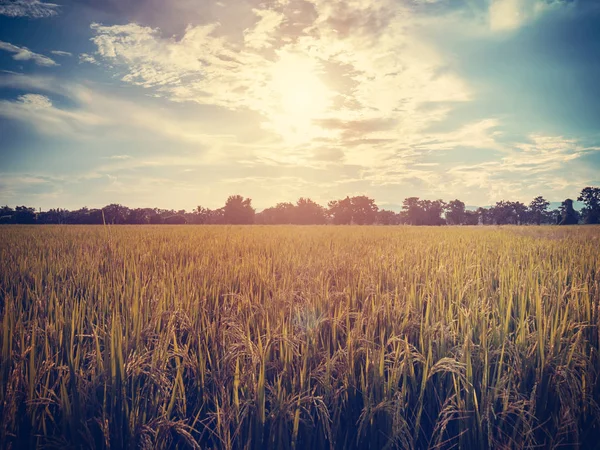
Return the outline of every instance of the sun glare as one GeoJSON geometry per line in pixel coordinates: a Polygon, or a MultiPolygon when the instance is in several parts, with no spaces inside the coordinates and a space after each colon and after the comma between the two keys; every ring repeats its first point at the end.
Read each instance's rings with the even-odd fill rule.
{"type": "Polygon", "coordinates": [[[272,82],[271,87],[276,107],[271,126],[283,136],[287,141],[304,141],[314,137],[319,130],[314,124],[314,120],[325,116],[331,102],[332,92],[321,80],[318,75],[318,66],[313,60],[305,56],[292,53],[283,53],[272,69],[271,78],[272,82]]]}

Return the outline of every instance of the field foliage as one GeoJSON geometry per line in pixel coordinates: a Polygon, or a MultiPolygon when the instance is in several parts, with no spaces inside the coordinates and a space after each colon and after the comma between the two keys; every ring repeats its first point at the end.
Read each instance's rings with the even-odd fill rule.
{"type": "Polygon", "coordinates": [[[7,226],[0,229],[0,448],[212,448],[216,449],[549,448],[598,448],[600,429],[600,378],[598,308],[600,297],[600,227],[457,227],[435,228],[393,227],[231,227],[7,226]]]}

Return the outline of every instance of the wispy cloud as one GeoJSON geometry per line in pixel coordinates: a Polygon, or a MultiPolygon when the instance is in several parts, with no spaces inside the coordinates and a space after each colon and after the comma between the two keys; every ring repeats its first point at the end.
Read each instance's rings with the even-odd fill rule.
{"type": "Polygon", "coordinates": [[[44,2],[37,0],[0,0],[0,15],[11,17],[45,18],[57,15],[60,7],[58,4],[44,2]]]}
{"type": "Polygon", "coordinates": [[[69,57],[73,56],[72,53],[64,51],[56,50],[52,50],[51,53],[58,56],[69,57]]]}
{"type": "Polygon", "coordinates": [[[408,138],[413,140],[434,122],[445,118],[450,112],[452,103],[469,101],[471,93],[466,83],[446,68],[447,62],[434,48],[416,37],[406,18],[412,16],[411,9],[391,0],[354,2],[351,6],[329,0],[316,0],[310,3],[314,14],[304,17],[301,10],[276,4],[270,9],[254,9],[255,23],[245,30],[242,41],[223,32],[218,23],[188,27],[180,38],[164,37],[159,29],[132,24],[112,26],[92,25],[98,59],[115,68],[124,82],[144,87],[175,102],[191,102],[234,110],[246,109],[258,113],[263,119],[260,125],[265,132],[277,137],[294,153],[297,146],[305,147],[308,155],[326,142],[344,147],[371,146],[382,162],[394,153],[394,146],[408,138]]]}
{"type": "Polygon", "coordinates": [[[59,65],[56,62],[50,58],[40,54],[33,52],[25,47],[20,47],[10,43],[2,41],[0,41],[0,50],[3,50],[13,54],[12,58],[17,61],[33,61],[36,65],[41,66],[50,67],[59,65]]]}
{"type": "Polygon", "coordinates": [[[491,0],[489,4],[489,26],[492,31],[503,32],[514,30],[519,28],[533,21],[546,13],[556,8],[571,7],[572,0],[491,0]]]}
{"type": "Polygon", "coordinates": [[[99,65],[99,63],[94,56],[86,53],[83,53],[79,55],[79,62],[82,63],[87,63],[95,65],[99,65]]]}
{"type": "MultiPolygon", "coordinates": [[[[548,97],[560,98],[562,86],[574,86],[563,97],[596,91],[579,83],[575,71],[593,78],[593,46],[580,51],[587,65],[572,67],[572,53],[581,47],[567,40],[570,28],[559,22],[574,2],[537,0],[443,1],[415,0],[288,0],[232,2],[146,1],[86,0],[97,20],[107,21],[91,25],[92,51],[73,54],[83,65],[73,68],[66,82],[59,69],[47,75],[0,73],[0,86],[6,94],[0,102],[0,117],[28,124],[28,131],[41,135],[46,148],[57,147],[79,172],[64,177],[75,181],[64,192],[87,186],[96,192],[96,202],[143,203],[173,205],[174,198],[209,199],[212,207],[241,186],[259,207],[305,195],[322,202],[349,194],[368,194],[382,205],[399,205],[404,197],[460,198],[471,204],[487,204],[505,198],[525,201],[542,193],[552,199],[573,195],[584,183],[597,184],[598,149],[592,136],[582,136],[559,120],[551,124],[547,116],[571,116],[563,101],[545,102],[548,97]],[[560,50],[569,54],[568,62],[535,43],[551,31],[560,50]],[[558,28],[537,29],[548,22],[558,28]],[[92,74],[95,83],[80,78],[92,74]]],[[[15,59],[47,66],[57,65],[53,60],[12,44],[0,43],[15,59]]],[[[593,124],[597,105],[593,108],[575,108],[593,124]]],[[[71,53],[55,50],[49,56],[68,57],[71,53]]],[[[66,43],[56,42],[54,48],[70,48],[66,43]]],[[[53,169],[57,174],[69,170],[65,166],[53,169]]]]}

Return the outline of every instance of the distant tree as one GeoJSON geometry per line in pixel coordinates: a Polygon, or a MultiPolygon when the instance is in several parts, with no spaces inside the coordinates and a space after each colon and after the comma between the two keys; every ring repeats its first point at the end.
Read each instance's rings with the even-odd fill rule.
{"type": "Polygon", "coordinates": [[[530,213],[527,206],[521,202],[509,202],[513,208],[517,221],[515,223],[521,225],[529,222],[530,213]]]}
{"type": "Polygon", "coordinates": [[[470,225],[474,226],[479,224],[479,214],[475,211],[466,210],[465,213],[465,217],[464,224],[466,225],[470,225]]]}
{"type": "Polygon", "coordinates": [[[185,216],[182,214],[176,214],[164,218],[164,222],[165,224],[174,225],[179,225],[186,224],[187,222],[185,216]]]}
{"type": "Polygon", "coordinates": [[[488,208],[480,207],[476,210],[476,212],[478,216],[478,223],[480,223],[483,225],[491,225],[495,223],[494,220],[494,212],[493,207],[488,208]]]}
{"type": "Polygon", "coordinates": [[[403,222],[413,225],[441,225],[446,223],[445,219],[441,217],[445,209],[446,205],[443,200],[421,200],[417,197],[408,197],[403,202],[403,210],[400,214],[403,222]]]}
{"type": "Polygon", "coordinates": [[[127,217],[129,214],[129,208],[126,207],[119,204],[110,204],[101,209],[104,215],[104,221],[108,224],[122,224],[126,223],[127,217]]]}
{"type": "Polygon", "coordinates": [[[596,187],[585,187],[581,192],[577,200],[584,202],[585,206],[582,210],[582,214],[584,218],[584,223],[589,224],[596,224],[600,223],[600,188],[596,187]]]}
{"type": "Polygon", "coordinates": [[[529,208],[531,215],[532,222],[538,225],[540,225],[548,208],[550,203],[541,196],[539,196],[534,199],[530,202],[529,208]]]}
{"type": "Polygon", "coordinates": [[[428,200],[422,200],[418,203],[423,212],[424,221],[422,225],[432,225],[437,226],[445,224],[445,220],[441,217],[444,211],[446,205],[443,200],[439,199],[434,201],[428,200]]]}
{"type": "Polygon", "coordinates": [[[130,209],[126,221],[127,224],[150,224],[150,214],[152,210],[149,208],[137,208],[135,209],[130,209]]]}
{"type": "Polygon", "coordinates": [[[491,213],[493,218],[493,223],[500,225],[525,223],[527,219],[527,208],[522,202],[502,201],[497,202],[491,209],[491,213]]]}
{"type": "Polygon", "coordinates": [[[149,223],[155,225],[163,224],[164,222],[164,216],[165,215],[161,214],[161,210],[157,208],[154,208],[152,212],[149,216],[149,223]]]}
{"type": "Polygon", "coordinates": [[[566,199],[561,205],[560,209],[561,211],[561,216],[560,225],[573,225],[578,224],[579,220],[579,214],[574,210],[573,205],[573,199],[566,199]]]}
{"type": "Polygon", "coordinates": [[[36,216],[35,209],[31,207],[21,206],[17,206],[13,215],[13,222],[19,224],[34,224],[36,221],[36,216]]]}
{"type": "Polygon", "coordinates": [[[51,209],[44,212],[38,212],[36,222],[40,224],[61,224],[68,223],[69,211],[62,209],[51,209]]]}
{"type": "Polygon", "coordinates": [[[409,197],[404,200],[403,203],[401,215],[403,219],[404,223],[412,225],[421,225],[423,218],[423,212],[419,204],[420,200],[418,197],[409,197]]]}
{"type": "Polygon", "coordinates": [[[326,209],[309,198],[301,198],[297,201],[294,213],[295,218],[293,223],[305,225],[312,224],[326,224],[326,209]]]}
{"type": "Polygon", "coordinates": [[[211,209],[200,206],[196,206],[198,207],[193,211],[193,218],[192,223],[199,224],[207,224],[211,223],[210,221],[212,213],[211,209]]]}
{"type": "Polygon", "coordinates": [[[362,195],[362,196],[351,197],[352,222],[358,225],[374,224],[377,218],[378,206],[376,205],[374,200],[366,196],[362,195]]]}
{"type": "Polygon", "coordinates": [[[399,224],[399,219],[398,214],[390,210],[382,209],[377,212],[377,223],[381,225],[395,225],[399,224]]]}
{"type": "Polygon", "coordinates": [[[5,206],[0,208],[0,224],[7,224],[12,223],[13,219],[14,211],[13,209],[7,206],[5,206]]]}
{"type": "Polygon", "coordinates": [[[223,209],[225,223],[232,224],[250,224],[254,223],[255,211],[251,204],[251,199],[242,197],[241,195],[231,195],[228,199],[223,209]]]}
{"type": "Polygon", "coordinates": [[[346,225],[352,223],[353,209],[352,201],[348,195],[345,199],[339,200],[333,200],[328,203],[328,213],[332,220],[334,224],[339,225],[346,225]]]}
{"type": "Polygon", "coordinates": [[[456,199],[448,203],[445,208],[446,212],[445,216],[448,224],[453,225],[457,225],[464,224],[466,217],[465,205],[461,200],[456,199]]]}
{"type": "Polygon", "coordinates": [[[284,203],[279,203],[274,207],[267,208],[257,215],[257,223],[266,224],[292,224],[295,219],[295,212],[296,206],[291,203],[288,202],[284,203]]]}
{"type": "Polygon", "coordinates": [[[560,223],[561,219],[561,210],[558,208],[546,212],[543,217],[543,223],[551,224],[552,225],[556,225],[560,223]]]}

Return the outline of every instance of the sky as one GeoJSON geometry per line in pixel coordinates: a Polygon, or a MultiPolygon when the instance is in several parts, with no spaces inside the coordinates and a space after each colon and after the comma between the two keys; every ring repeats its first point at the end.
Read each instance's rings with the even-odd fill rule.
{"type": "Polygon", "coordinates": [[[593,0],[123,0],[0,0],[0,203],[46,209],[58,207],[72,209],[118,203],[133,207],[155,207],[190,210],[198,206],[219,208],[232,193],[250,197],[258,209],[307,196],[324,205],[330,200],[355,195],[369,195],[383,208],[398,209],[405,197],[460,199],[468,205],[488,205],[503,199],[527,202],[539,194],[554,202],[576,197],[584,186],[600,186],[600,2],[593,0]]]}

